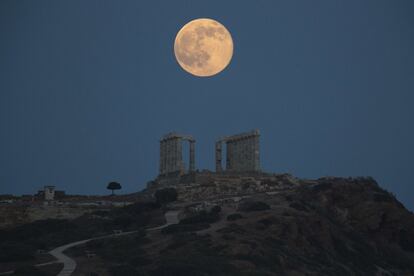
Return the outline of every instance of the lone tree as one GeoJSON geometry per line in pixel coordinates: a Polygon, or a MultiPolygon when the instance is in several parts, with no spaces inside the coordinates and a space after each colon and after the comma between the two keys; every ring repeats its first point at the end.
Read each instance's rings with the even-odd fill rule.
{"type": "Polygon", "coordinates": [[[107,189],[110,190],[112,190],[112,195],[114,195],[114,190],[120,190],[122,188],[120,183],[116,182],[111,182],[107,185],[107,189]]]}

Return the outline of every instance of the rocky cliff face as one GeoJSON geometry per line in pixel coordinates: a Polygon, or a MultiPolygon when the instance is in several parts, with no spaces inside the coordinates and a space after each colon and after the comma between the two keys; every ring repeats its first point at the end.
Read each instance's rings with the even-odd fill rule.
{"type": "Polygon", "coordinates": [[[273,198],[263,199],[271,203],[272,209],[254,216],[248,215],[245,224],[239,223],[230,227],[240,230],[243,234],[234,235],[258,245],[244,246],[245,256],[258,268],[261,261],[271,263],[271,259],[275,258],[273,269],[285,273],[340,275],[411,275],[414,271],[414,215],[408,211],[389,193],[380,188],[373,179],[365,178],[354,179],[328,178],[318,180],[316,184],[305,186],[288,193],[281,193],[273,198]]]}
{"type": "Polygon", "coordinates": [[[235,204],[222,205],[221,218],[205,229],[208,225],[199,223],[193,227],[176,227],[160,236],[153,235],[146,245],[142,246],[151,260],[145,265],[138,266],[126,260],[126,266],[153,275],[193,275],[414,275],[414,215],[395,199],[393,195],[380,188],[372,178],[323,178],[313,181],[296,181],[295,188],[280,190],[274,193],[258,193],[235,204]]]}

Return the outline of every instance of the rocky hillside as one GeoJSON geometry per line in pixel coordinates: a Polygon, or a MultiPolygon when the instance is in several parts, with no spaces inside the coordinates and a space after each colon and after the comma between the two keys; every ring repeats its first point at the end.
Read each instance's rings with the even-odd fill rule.
{"type": "Polygon", "coordinates": [[[75,275],[147,275],[151,276],[166,275],[387,275],[414,275],[414,215],[409,211],[390,193],[380,188],[373,178],[324,178],[316,180],[302,180],[286,175],[268,175],[260,178],[212,176],[210,185],[206,177],[204,183],[194,183],[183,189],[166,189],[158,191],[158,202],[148,201],[150,194],[148,190],[142,193],[143,202],[107,211],[98,211],[73,219],[39,221],[0,231],[0,272],[37,262],[37,249],[49,250],[56,246],[83,239],[107,234],[117,228],[125,231],[138,230],[135,234],[96,240],[74,248],[67,252],[78,264],[75,275]],[[150,229],[165,222],[163,213],[170,209],[179,210],[180,223],[161,229],[150,229]],[[88,259],[85,252],[94,252],[96,256],[88,259]],[[200,201],[200,195],[209,195],[204,201],[200,201]]]}
{"type": "MultiPolygon", "coordinates": [[[[96,261],[101,263],[100,267],[106,267],[106,275],[414,275],[414,215],[395,199],[393,195],[380,188],[372,178],[347,179],[341,178],[324,178],[307,185],[273,194],[258,194],[242,200],[236,204],[224,204],[219,208],[199,211],[182,220],[179,225],[171,226],[160,232],[148,232],[146,236],[124,238],[90,243],[87,249],[98,253],[99,257],[96,261]],[[116,258],[108,252],[107,248],[118,248],[116,258]]],[[[93,268],[84,267],[85,271],[93,272],[93,268]]]]}
{"type": "Polygon", "coordinates": [[[0,229],[5,229],[14,227],[30,223],[41,220],[52,219],[66,219],[70,220],[82,216],[83,214],[90,213],[96,211],[97,207],[79,206],[74,207],[70,206],[44,206],[39,204],[33,205],[27,205],[13,205],[9,206],[5,205],[0,207],[0,229]]]}

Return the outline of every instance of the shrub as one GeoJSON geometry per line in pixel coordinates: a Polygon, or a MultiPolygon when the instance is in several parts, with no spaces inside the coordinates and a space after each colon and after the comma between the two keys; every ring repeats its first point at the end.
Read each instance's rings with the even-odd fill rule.
{"type": "Polygon", "coordinates": [[[0,250],[0,262],[12,262],[25,261],[30,260],[34,258],[35,250],[32,246],[19,242],[12,242],[8,243],[5,243],[1,245],[0,250]]]}
{"type": "Polygon", "coordinates": [[[171,202],[176,201],[178,195],[176,189],[172,188],[163,188],[165,189],[160,189],[156,191],[154,196],[155,196],[157,203],[161,204],[165,204],[171,202]]]}
{"type": "Polygon", "coordinates": [[[17,268],[13,274],[11,275],[22,276],[28,276],[26,275],[35,276],[48,276],[48,274],[41,271],[37,268],[33,266],[23,266],[18,268],[17,268]]]}
{"type": "Polygon", "coordinates": [[[233,213],[235,214],[231,214],[227,216],[227,220],[230,221],[234,221],[240,219],[244,218],[243,217],[242,215],[238,213],[233,213]]]}
{"type": "Polygon", "coordinates": [[[111,275],[118,276],[134,276],[139,275],[138,272],[133,266],[129,265],[115,265],[117,266],[112,266],[110,269],[111,275]]]}
{"type": "Polygon", "coordinates": [[[290,207],[295,209],[299,211],[308,211],[308,208],[306,206],[299,202],[294,202],[289,205],[290,207]]]}
{"type": "Polygon", "coordinates": [[[208,248],[200,242],[192,243],[192,248],[197,248],[196,250],[190,249],[185,251],[189,254],[181,254],[166,256],[161,259],[153,271],[151,271],[150,275],[157,276],[167,276],[165,275],[183,276],[192,275],[192,276],[215,275],[240,275],[241,273],[232,265],[226,257],[218,256],[208,248]]]}
{"type": "Polygon", "coordinates": [[[105,217],[109,215],[109,211],[105,210],[100,210],[92,212],[92,216],[93,215],[101,217],[105,217]]]}
{"type": "Polygon", "coordinates": [[[181,220],[179,224],[185,224],[204,223],[213,223],[219,220],[220,219],[220,215],[221,207],[219,206],[215,206],[208,212],[204,210],[200,211],[194,215],[187,218],[181,220]]]}
{"type": "Polygon", "coordinates": [[[139,202],[129,205],[128,205],[117,210],[119,213],[123,213],[134,214],[142,213],[154,210],[159,208],[160,206],[158,203],[150,201],[146,202],[139,202]]]}
{"type": "Polygon", "coordinates": [[[196,223],[194,224],[178,224],[170,225],[162,229],[161,232],[164,234],[171,234],[183,232],[192,232],[201,230],[209,228],[211,226],[207,223],[196,223]]]}
{"type": "Polygon", "coordinates": [[[114,218],[113,222],[114,226],[117,226],[122,228],[123,229],[127,228],[127,227],[131,226],[131,225],[134,221],[133,217],[129,215],[125,214],[123,214],[119,216],[114,218]]]}
{"type": "Polygon", "coordinates": [[[248,212],[255,211],[259,211],[266,210],[270,209],[270,207],[267,203],[259,201],[247,201],[239,204],[238,211],[248,212]]]}
{"type": "Polygon", "coordinates": [[[221,207],[217,205],[213,207],[210,212],[213,213],[220,213],[221,211],[221,207]]]}

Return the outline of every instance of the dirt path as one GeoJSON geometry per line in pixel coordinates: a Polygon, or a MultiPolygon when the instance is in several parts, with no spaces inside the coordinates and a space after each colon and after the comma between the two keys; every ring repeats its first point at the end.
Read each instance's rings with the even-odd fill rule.
{"type": "MultiPolygon", "coordinates": [[[[83,240],[67,244],[56,248],[49,252],[53,256],[56,258],[58,263],[63,263],[64,265],[63,270],[56,276],[70,276],[75,270],[77,265],[75,261],[71,258],[64,254],[64,251],[68,249],[79,245],[84,244],[90,241],[95,240],[103,239],[111,237],[117,237],[132,234],[138,231],[131,231],[129,232],[125,232],[118,234],[113,234],[100,237],[83,240]]],[[[165,213],[166,223],[160,226],[147,229],[145,230],[149,231],[153,231],[161,229],[166,227],[172,224],[178,223],[178,215],[179,211],[169,211],[165,213]]]]}
{"type": "Polygon", "coordinates": [[[64,276],[71,275],[74,270],[75,270],[76,266],[76,262],[72,259],[64,254],[63,251],[75,246],[85,243],[93,239],[86,239],[88,240],[84,240],[76,242],[75,242],[58,247],[49,252],[49,253],[57,259],[57,262],[63,263],[64,266],[62,270],[58,275],[59,276],[64,276]]]}
{"type": "Polygon", "coordinates": [[[70,276],[76,268],[76,261],[64,254],[64,252],[68,249],[79,245],[84,244],[90,241],[95,240],[103,239],[113,237],[117,237],[132,234],[137,232],[139,231],[128,231],[130,232],[125,232],[118,234],[112,234],[104,236],[88,239],[75,242],[64,245],[56,248],[49,252],[49,253],[57,259],[56,263],[63,263],[64,266],[62,270],[57,276],[70,276]]]}
{"type": "MultiPolygon", "coordinates": [[[[76,268],[76,261],[64,254],[64,251],[68,249],[79,245],[84,244],[92,240],[96,240],[103,239],[111,237],[117,237],[132,234],[138,231],[131,231],[129,232],[125,232],[118,234],[113,234],[100,237],[83,240],[67,244],[56,248],[49,252],[53,256],[57,259],[57,262],[65,264],[62,270],[57,276],[69,276],[73,273],[76,268]]],[[[179,211],[169,211],[165,214],[166,222],[164,225],[147,229],[147,231],[153,231],[161,229],[166,227],[172,224],[178,223],[178,215],[179,211]]]]}
{"type": "MultiPolygon", "coordinates": [[[[57,276],[70,276],[75,270],[77,265],[75,261],[63,253],[68,249],[76,246],[81,245],[93,240],[106,239],[104,238],[117,237],[132,234],[139,231],[132,231],[128,232],[124,232],[119,234],[114,234],[93,238],[74,242],[64,245],[58,247],[48,252],[57,259],[56,261],[40,264],[34,266],[45,266],[50,264],[59,263],[63,263],[64,267],[57,276]]],[[[159,230],[173,224],[177,224],[179,222],[178,217],[179,211],[169,211],[165,213],[166,223],[160,226],[146,229],[148,231],[152,231],[159,230]]],[[[14,273],[14,271],[9,271],[0,273],[0,275],[9,275],[14,273]]]]}

